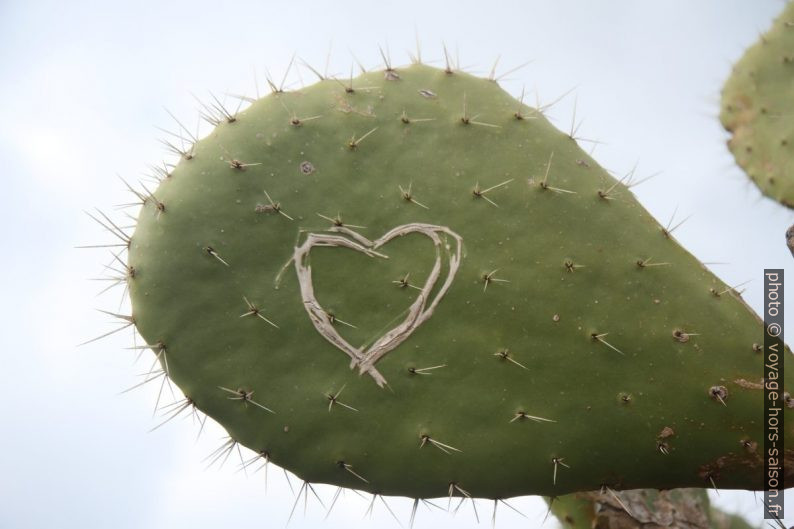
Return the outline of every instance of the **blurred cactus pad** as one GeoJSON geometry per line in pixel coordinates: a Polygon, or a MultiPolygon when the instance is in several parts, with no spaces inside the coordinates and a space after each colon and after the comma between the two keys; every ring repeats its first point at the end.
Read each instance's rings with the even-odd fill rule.
{"type": "Polygon", "coordinates": [[[732,135],[728,145],[737,162],[764,194],[789,207],[794,207],[794,2],[789,2],[770,28],[753,46],[749,48],[735,66],[723,89],[720,119],[723,125],[732,135]]]}
{"type": "Polygon", "coordinates": [[[494,78],[479,78],[454,69],[415,64],[342,79],[324,79],[294,92],[279,89],[239,110],[213,98],[201,110],[215,130],[195,143],[185,131],[168,141],[183,157],[151,190],[135,191],[143,204],[129,247],[127,267],[134,323],[186,400],[222,425],[230,435],[219,456],[241,445],[304,479],[382,494],[424,498],[444,496],[502,498],[528,494],[554,495],[598,489],[709,487],[752,489],[762,486],[762,324],[733,288],[714,276],[635,200],[629,178],[615,179],[579,147],[577,140],[504,91],[494,78]]]}

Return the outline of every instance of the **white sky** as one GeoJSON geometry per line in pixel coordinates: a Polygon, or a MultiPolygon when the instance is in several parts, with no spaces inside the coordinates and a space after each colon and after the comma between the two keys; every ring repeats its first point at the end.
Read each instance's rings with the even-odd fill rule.
{"type": "MultiPolygon", "coordinates": [[[[623,174],[638,162],[638,174],[662,173],[634,190],[645,206],[664,224],[677,206],[680,218],[693,215],[675,234],[702,261],[728,263],[711,268],[731,285],[748,281],[745,299],[760,312],[763,267],[794,269],[782,235],[794,214],[760,195],[734,165],[717,118],[719,90],[732,64],[784,6],[781,0],[564,1],[350,2],[238,2],[232,7],[209,1],[75,2],[0,0],[0,173],[6,199],[0,214],[0,238],[5,258],[0,261],[0,319],[3,323],[0,383],[0,528],[158,528],[284,527],[293,501],[282,473],[271,468],[269,493],[265,495],[263,473],[246,477],[232,464],[206,471],[202,459],[219,445],[223,432],[209,425],[196,443],[197,428],[187,420],[173,422],[151,434],[155,386],[120,395],[148,366],[145,360],[135,364],[128,332],[78,349],[75,345],[112,328],[94,308],[118,309],[117,295],[95,296],[106,254],[73,248],[107,239],[81,211],[128,201],[116,173],[134,181],[164,156],[154,125],[171,126],[165,107],[188,122],[195,122],[196,108],[190,93],[254,93],[254,70],[262,82],[266,66],[278,77],[294,52],[321,68],[332,44],[330,72],[348,72],[352,50],[365,65],[378,66],[377,45],[389,46],[395,63],[404,63],[418,33],[426,59],[441,59],[441,41],[459,50],[462,64],[485,74],[498,54],[503,70],[534,59],[504,84],[513,93],[536,88],[545,102],[576,86],[578,116],[585,119],[579,134],[606,142],[594,152],[601,165],[623,174]]],[[[290,527],[398,527],[380,503],[372,520],[362,518],[368,502],[348,493],[325,522],[323,509],[311,497],[306,518],[299,506],[290,527]]],[[[529,522],[501,507],[497,526],[539,527],[545,510],[538,499],[517,499],[529,522]]],[[[468,504],[454,517],[420,510],[416,527],[477,527],[468,504]]],[[[717,503],[761,521],[752,493],[723,492],[717,503]]],[[[557,125],[568,129],[574,98],[569,96],[550,112],[557,125]]],[[[396,501],[392,505],[406,523],[410,504],[396,501]]],[[[480,503],[482,524],[489,524],[490,504],[480,503]]],[[[334,490],[319,488],[327,504],[334,490]]],[[[789,511],[794,515],[794,495],[788,494],[789,511]]],[[[786,322],[794,330],[794,308],[786,322]]]]}

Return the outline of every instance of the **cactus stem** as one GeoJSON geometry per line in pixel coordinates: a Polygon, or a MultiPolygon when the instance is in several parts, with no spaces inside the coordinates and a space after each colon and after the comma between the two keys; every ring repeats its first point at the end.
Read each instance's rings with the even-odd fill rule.
{"type": "Polygon", "coordinates": [[[425,209],[429,210],[429,207],[419,202],[413,197],[412,192],[412,182],[410,182],[408,188],[404,189],[402,186],[398,185],[398,188],[400,192],[402,197],[405,201],[413,203],[425,209]]]}
{"type": "Polygon", "coordinates": [[[207,254],[213,257],[226,266],[229,267],[230,265],[222,258],[220,256],[214,248],[210,246],[207,246],[203,248],[203,249],[207,254]]]}
{"type": "Polygon", "coordinates": [[[424,447],[428,443],[429,443],[445,453],[451,454],[450,450],[457,452],[462,452],[461,450],[444,443],[438,441],[425,434],[420,435],[420,448],[424,447]]]}
{"type": "Polygon", "coordinates": [[[270,413],[275,414],[274,411],[259,403],[253,400],[252,396],[254,392],[253,390],[246,390],[242,388],[238,388],[237,390],[233,390],[222,386],[216,386],[220,389],[226,392],[233,394],[234,396],[230,397],[226,397],[230,400],[239,400],[243,402],[246,406],[249,402],[254,405],[270,413]]]}
{"type": "Polygon", "coordinates": [[[558,470],[558,466],[561,466],[565,468],[570,468],[570,466],[564,463],[564,458],[552,457],[553,469],[553,484],[556,485],[557,474],[558,470]]]}
{"type": "Polygon", "coordinates": [[[510,356],[508,349],[503,349],[493,354],[496,356],[504,360],[506,360],[526,370],[528,368],[517,361],[510,356]]]}
{"type": "Polygon", "coordinates": [[[279,326],[274,323],[262,315],[259,308],[248,300],[244,295],[243,298],[249,310],[241,315],[240,314],[240,318],[251,316],[256,316],[275,328],[279,329],[279,326]]]}
{"type": "Polygon", "coordinates": [[[329,394],[331,393],[325,395],[329,402],[328,408],[328,412],[330,413],[334,404],[337,404],[354,412],[358,412],[359,410],[340,401],[338,399],[339,396],[345,388],[344,384],[336,394],[329,394]]]}
{"type": "Polygon", "coordinates": [[[495,269],[490,272],[486,273],[482,275],[482,281],[484,284],[483,292],[487,291],[487,286],[492,282],[509,282],[509,280],[493,277],[498,270],[499,269],[495,269]]]}
{"type": "Polygon", "coordinates": [[[600,334],[596,333],[592,333],[591,336],[592,339],[601,343],[620,354],[625,356],[625,354],[614,346],[609,343],[603,338],[610,333],[602,333],[600,334]]]}

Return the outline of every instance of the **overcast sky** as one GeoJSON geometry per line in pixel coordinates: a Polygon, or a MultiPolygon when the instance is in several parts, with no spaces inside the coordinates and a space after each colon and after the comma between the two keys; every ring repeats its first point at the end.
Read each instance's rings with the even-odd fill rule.
{"type": "MultiPolygon", "coordinates": [[[[572,1],[335,2],[83,1],[0,0],[0,175],[5,197],[0,211],[2,358],[0,371],[0,528],[150,528],[284,527],[293,499],[282,472],[271,468],[267,495],[263,473],[245,476],[232,464],[207,470],[202,460],[221,443],[222,431],[209,423],[197,442],[198,427],[189,420],[175,421],[149,434],[158,421],[152,415],[158,388],[153,386],[122,394],[149,366],[150,357],[136,363],[130,332],[77,348],[76,344],[113,328],[95,309],[119,310],[118,292],[96,297],[107,253],[73,249],[108,239],[81,211],[128,202],[117,174],[134,181],[164,156],[155,126],[171,126],[165,107],[187,122],[195,122],[197,108],[190,94],[255,93],[255,72],[261,84],[266,68],[279,77],[294,52],[322,69],[331,48],[330,72],[348,72],[352,51],[363,64],[375,67],[380,62],[377,45],[388,46],[395,63],[405,63],[418,35],[426,60],[441,59],[442,42],[459,51],[462,66],[485,75],[498,55],[503,70],[534,60],[503,85],[516,95],[524,85],[547,102],[574,87],[583,136],[603,141],[593,155],[607,168],[624,175],[636,164],[639,175],[661,174],[634,189],[639,199],[663,225],[678,207],[678,217],[693,216],[675,233],[682,244],[711,267],[728,284],[747,282],[745,298],[760,313],[763,267],[794,269],[782,236],[794,213],[760,196],[733,162],[717,118],[719,90],[732,65],[784,7],[781,0],[572,1]]],[[[364,517],[368,501],[348,493],[324,522],[324,509],[311,497],[305,517],[300,505],[290,527],[398,527],[381,503],[376,505],[373,520],[364,517]]],[[[502,507],[498,527],[538,527],[545,511],[539,499],[516,499],[528,522],[502,507]]],[[[468,505],[455,516],[420,510],[416,527],[476,527],[468,505]]],[[[761,512],[751,493],[723,493],[715,501],[760,523],[761,512]]],[[[575,97],[566,98],[550,112],[558,127],[568,128],[575,97]]],[[[406,524],[410,503],[396,500],[390,504],[406,524]]],[[[320,486],[317,491],[328,504],[334,490],[320,486]]],[[[487,525],[490,505],[483,500],[480,513],[487,525]]],[[[789,512],[794,514],[794,495],[788,495],[789,512]]],[[[786,323],[794,331],[791,308],[786,323]]]]}

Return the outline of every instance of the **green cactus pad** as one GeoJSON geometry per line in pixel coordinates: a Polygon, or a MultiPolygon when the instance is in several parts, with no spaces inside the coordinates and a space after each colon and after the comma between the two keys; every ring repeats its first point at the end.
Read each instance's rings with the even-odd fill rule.
{"type": "Polygon", "coordinates": [[[771,28],[757,43],[750,47],[735,66],[723,89],[720,119],[724,127],[733,134],[728,144],[737,162],[764,194],[789,207],[794,207],[794,116],[791,111],[794,106],[794,2],[789,2],[780,16],[776,19],[771,28]]]}
{"type": "Polygon", "coordinates": [[[273,93],[234,115],[215,104],[204,109],[219,126],[194,146],[145,201],[129,250],[132,320],[191,403],[219,422],[235,441],[306,480],[413,498],[466,495],[493,498],[611,488],[710,486],[712,480],[721,488],[760,488],[761,396],[761,323],[740,298],[676,242],[616,180],[538,112],[517,102],[493,81],[416,64],[402,69],[367,73],[349,82],[326,79],[299,91],[273,93]]]}

